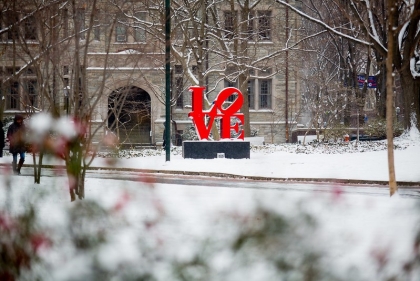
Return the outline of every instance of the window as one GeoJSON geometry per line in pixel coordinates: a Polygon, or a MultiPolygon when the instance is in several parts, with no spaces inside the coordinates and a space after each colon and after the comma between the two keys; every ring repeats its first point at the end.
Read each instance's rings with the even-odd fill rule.
{"type": "Polygon", "coordinates": [[[258,36],[260,40],[271,40],[271,11],[258,11],[258,36]]]}
{"type": "Polygon", "coordinates": [[[64,37],[68,37],[69,24],[68,22],[69,20],[68,11],[67,9],[63,9],[63,33],[64,37]]]}
{"type": "MultiPolygon", "coordinates": [[[[225,88],[228,87],[233,87],[237,88],[238,86],[238,82],[236,81],[233,82],[226,79],[225,78],[224,84],[225,88]]],[[[237,96],[236,92],[235,94],[229,96],[227,100],[227,101],[232,102],[236,100],[237,96]]]]}
{"type": "Polygon", "coordinates": [[[75,20],[76,27],[76,31],[79,35],[79,38],[82,40],[86,39],[85,38],[85,33],[84,31],[86,27],[85,26],[85,9],[81,8],[78,8],[76,12],[76,22],[75,20]]]}
{"type": "Polygon", "coordinates": [[[175,86],[174,94],[176,95],[176,108],[182,109],[184,105],[183,102],[183,87],[184,87],[183,83],[183,79],[182,75],[183,73],[183,69],[182,65],[175,65],[174,68],[174,72],[175,76],[174,80],[175,86]]]}
{"type": "Polygon", "coordinates": [[[247,88],[248,96],[248,101],[249,109],[255,109],[255,79],[249,79],[248,82],[248,90],[247,88]]]}
{"type": "Polygon", "coordinates": [[[15,80],[16,81],[10,81],[8,87],[6,99],[6,109],[19,109],[19,82],[15,80]]]}
{"type": "MultiPolygon", "coordinates": [[[[4,14],[2,13],[0,13],[0,30],[2,30],[5,25],[4,22],[4,14]]],[[[3,41],[3,34],[0,34],[0,41],[3,41]]]]}
{"type": "Polygon", "coordinates": [[[6,67],[6,74],[9,76],[15,75],[16,71],[17,73],[20,68],[20,67],[15,68],[11,67],[6,67]]]}
{"type": "Polygon", "coordinates": [[[192,68],[192,72],[194,75],[198,75],[198,66],[197,65],[193,65],[192,68]]]}
{"type": "Polygon", "coordinates": [[[6,110],[22,110],[26,108],[26,106],[31,106],[38,107],[39,100],[38,97],[37,85],[36,74],[35,69],[30,67],[24,70],[19,77],[13,77],[20,68],[6,67],[6,72],[7,77],[12,77],[12,78],[9,82],[4,84],[3,87],[5,95],[6,105],[6,110]]]}
{"type": "Polygon", "coordinates": [[[271,87],[272,81],[269,79],[263,79],[259,80],[259,108],[262,109],[271,109],[271,104],[272,104],[271,100],[272,98],[271,91],[272,85],[271,87]]]}
{"type": "MultiPolygon", "coordinates": [[[[238,72],[236,66],[229,65],[231,66],[227,66],[225,72],[226,77],[224,81],[224,87],[233,87],[238,88],[238,83],[237,78],[238,72]]],[[[233,102],[236,98],[237,95],[232,95],[228,97],[227,101],[233,102]]]]}
{"type": "Polygon", "coordinates": [[[253,13],[249,13],[248,17],[247,21],[248,19],[248,29],[247,27],[248,34],[248,40],[254,40],[254,32],[255,34],[254,25],[254,15],[253,13]]]}
{"type": "MultiPolygon", "coordinates": [[[[17,40],[21,35],[21,39],[26,40],[33,40],[31,41],[37,40],[37,34],[36,21],[34,16],[27,16],[14,11],[9,10],[0,14],[0,30],[3,28],[9,28],[6,33],[6,37],[8,41],[17,40]],[[18,21],[22,20],[22,22],[18,21]]],[[[5,39],[1,34],[0,36],[0,41],[5,39]]]]}
{"type": "Polygon", "coordinates": [[[182,109],[183,107],[183,77],[181,76],[175,78],[175,85],[176,103],[176,108],[178,108],[182,109]]]}
{"type": "Polygon", "coordinates": [[[27,69],[26,67],[25,74],[26,75],[35,75],[35,71],[34,68],[30,67],[28,67],[27,69]]]}
{"type": "Polygon", "coordinates": [[[183,70],[182,65],[175,65],[175,74],[177,74],[178,75],[183,73],[183,70]]]}
{"type": "Polygon", "coordinates": [[[6,11],[8,12],[4,13],[5,17],[5,26],[11,26],[11,27],[7,32],[7,39],[10,40],[17,40],[19,36],[19,26],[17,25],[19,21],[19,16],[17,12],[11,11],[6,11]]]}
{"type": "Polygon", "coordinates": [[[28,16],[24,21],[24,39],[27,40],[37,40],[36,24],[35,17],[33,16],[28,16]]]}
{"type": "Polygon", "coordinates": [[[127,27],[124,16],[125,15],[122,14],[118,15],[116,27],[116,42],[127,42],[127,27]]]}
{"type": "Polygon", "coordinates": [[[100,27],[101,27],[99,19],[100,15],[100,10],[98,9],[96,9],[94,15],[93,32],[93,34],[94,40],[99,41],[100,41],[100,27]]]}
{"type": "Polygon", "coordinates": [[[140,22],[144,22],[146,19],[146,12],[138,12],[134,15],[137,20],[136,21],[134,24],[134,38],[135,42],[146,42],[146,30],[142,27],[144,24],[140,22]],[[138,23],[137,21],[138,19],[138,23]]]}
{"type": "Polygon", "coordinates": [[[225,38],[227,38],[232,39],[234,36],[234,34],[236,23],[237,12],[235,11],[226,11],[224,12],[225,38]]]}
{"type": "Polygon", "coordinates": [[[26,91],[27,98],[28,104],[29,106],[38,107],[38,103],[37,88],[37,81],[35,80],[26,80],[25,83],[24,87],[26,91]]]}
{"type": "MultiPolygon", "coordinates": [[[[172,33],[176,36],[174,36],[175,42],[177,42],[181,40],[183,40],[183,28],[180,23],[176,22],[175,22],[174,26],[172,33]]],[[[178,20],[175,17],[175,21],[178,20]]]]}
{"type": "Polygon", "coordinates": [[[69,66],[68,65],[64,65],[63,68],[63,75],[69,75],[69,66]]]}

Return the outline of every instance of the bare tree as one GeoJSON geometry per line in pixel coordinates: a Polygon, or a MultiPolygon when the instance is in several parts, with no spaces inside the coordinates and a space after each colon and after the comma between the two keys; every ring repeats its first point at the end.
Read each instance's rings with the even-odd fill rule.
{"type": "MultiPolygon", "coordinates": [[[[5,3],[4,11],[9,11],[8,16],[3,22],[7,22],[8,26],[0,31],[0,36],[7,36],[11,38],[6,45],[5,55],[12,58],[13,65],[8,68],[10,73],[3,79],[4,83],[13,86],[14,81],[26,81],[24,85],[15,84],[23,89],[21,99],[11,99],[15,97],[9,94],[7,98],[10,102],[19,103],[19,108],[24,109],[31,115],[41,110],[52,113],[53,117],[57,120],[67,115],[71,118],[75,135],[62,140],[50,141],[51,137],[57,138],[61,136],[49,136],[43,143],[39,143],[33,154],[35,182],[40,183],[42,162],[44,153],[49,151],[63,158],[65,162],[69,181],[71,200],[84,198],[84,179],[86,171],[96,155],[98,135],[107,124],[108,115],[99,123],[93,123],[98,105],[103,98],[103,92],[112,77],[109,70],[110,66],[120,63],[109,56],[111,48],[110,42],[114,37],[116,25],[125,23],[118,21],[118,10],[115,5],[97,1],[81,2],[74,0],[69,2],[65,1],[13,1],[5,3]],[[100,40],[105,41],[100,45],[105,47],[103,58],[101,64],[100,83],[94,88],[89,87],[89,77],[87,71],[89,63],[89,51],[93,48],[94,42],[100,40]],[[61,141],[60,147],[53,146],[61,141]],[[37,161],[35,154],[39,156],[37,161]]],[[[128,104],[124,107],[134,116],[140,107],[128,104]]],[[[130,64],[137,65],[133,58],[140,60],[141,56],[134,54],[131,58],[130,64]]],[[[132,80],[133,71],[127,74],[127,81],[132,80]]],[[[123,107],[114,103],[117,108],[123,107]]],[[[9,92],[14,89],[9,87],[9,92]]]]}
{"type": "Polygon", "coordinates": [[[277,0],[277,2],[288,7],[301,16],[321,26],[332,35],[373,48],[379,64],[386,58],[386,102],[389,174],[390,192],[392,196],[396,189],[393,153],[393,132],[392,127],[394,110],[393,97],[393,74],[396,70],[401,77],[405,109],[404,124],[406,128],[410,128],[410,113],[412,112],[418,116],[420,112],[420,104],[419,100],[420,86],[417,79],[420,69],[416,69],[415,65],[418,60],[417,56],[420,37],[417,32],[420,17],[417,11],[420,6],[420,1],[409,2],[403,1],[390,1],[387,6],[381,1],[340,1],[331,0],[328,5],[332,7],[336,7],[343,17],[348,20],[347,26],[344,30],[341,26],[335,28],[334,23],[326,22],[317,15],[313,16],[296,9],[290,5],[287,1],[277,0]]]}
{"type": "MultiPolygon", "coordinates": [[[[362,1],[356,0],[348,1],[332,0],[324,3],[331,7],[335,7],[340,14],[340,18],[347,19],[347,25],[334,26],[334,22],[324,21],[321,17],[300,11],[292,6],[284,0],[275,0],[279,3],[288,7],[298,14],[315,23],[321,26],[327,31],[333,35],[372,48],[376,61],[377,65],[381,67],[380,80],[383,84],[386,71],[384,61],[387,56],[388,50],[387,43],[390,35],[387,31],[387,22],[389,22],[389,16],[385,5],[383,1],[362,1]]],[[[395,18],[398,40],[393,40],[395,51],[392,58],[394,65],[393,72],[397,71],[401,78],[402,93],[404,101],[404,125],[407,129],[411,126],[410,117],[410,113],[414,113],[417,117],[420,112],[420,104],[419,100],[420,92],[420,83],[418,78],[420,75],[420,68],[415,67],[416,63],[419,59],[417,55],[419,46],[418,43],[420,39],[417,33],[417,28],[420,18],[416,12],[420,6],[420,1],[417,0],[413,2],[399,1],[395,2],[398,13],[395,18]]],[[[417,121],[417,127],[419,127],[419,121],[417,121]]]]}

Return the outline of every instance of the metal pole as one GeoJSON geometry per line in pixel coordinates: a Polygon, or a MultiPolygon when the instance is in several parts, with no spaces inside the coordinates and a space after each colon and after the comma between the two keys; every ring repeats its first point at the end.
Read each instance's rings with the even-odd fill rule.
{"type": "Polygon", "coordinates": [[[357,145],[359,142],[359,126],[360,128],[359,119],[359,109],[357,109],[357,145]]]}
{"type": "MultiPolygon", "coordinates": [[[[289,68],[288,57],[289,59],[288,51],[288,47],[286,48],[285,57],[285,135],[286,143],[289,143],[289,118],[288,120],[289,110],[289,89],[288,85],[289,81],[289,68]]],[[[289,32],[289,24],[288,26],[289,17],[288,8],[286,7],[286,37],[288,40],[289,32]]],[[[288,0],[286,0],[286,3],[288,3],[288,0]]]]}
{"type": "Polygon", "coordinates": [[[171,127],[170,104],[171,100],[170,85],[170,54],[171,46],[170,33],[171,29],[170,20],[170,0],[165,0],[165,44],[166,42],[165,51],[165,93],[166,97],[165,106],[165,114],[166,118],[165,121],[165,140],[166,144],[165,148],[166,154],[166,161],[170,161],[170,156],[171,138],[170,140],[171,132],[171,127]]]}

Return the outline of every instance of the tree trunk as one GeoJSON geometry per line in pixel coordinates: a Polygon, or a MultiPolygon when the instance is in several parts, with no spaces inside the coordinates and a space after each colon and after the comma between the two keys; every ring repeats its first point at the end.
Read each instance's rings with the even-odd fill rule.
{"type": "Polygon", "coordinates": [[[84,140],[82,135],[67,144],[68,150],[65,157],[66,163],[66,167],[68,179],[71,201],[75,200],[77,195],[79,199],[84,199],[84,183],[86,171],[86,167],[83,160],[83,148],[85,145],[84,140]]]}
{"type": "Polygon", "coordinates": [[[240,87],[239,89],[243,95],[244,96],[244,100],[243,104],[241,108],[241,113],[245,114],[244,115],[244,122],[243,126],[244,134],[245,137],[250,137],[251,135],[250,116],[249,109],[248,88],[248,82],[247,75],[243,74],[241,74],[238,79],[240,87]]]}
{"type": "Polygon", "coordinates": [[[393,118],[394,114],[393,97],[393,65],[394,41],[395,39],[394,22],[397,11],[394,5],[394,1],[388,1],[388,12],[389,16],[388,23],[388,50],[386,63],[387,73],[386,85],[387,87],[386,111],[387,145],[388,158],[389,178],[390,196],[392,196],[397,190],[394,162],[393,127],[393,118]]]}
{"type": "Polygon", "coordinates": [[[34,151],[33,154],[34,174],[34,183],[39,184],[40,184],[41,174],[43,159],[44,154],[43,152],[39,152],[38,162],[37,164],[36,158],[36,154],[34,151]]]}
{"type": "Polygon", "coordinates": [[[381,67],[380,73],[378,76],[378,80],[377,82],[378,88],[376,92],[376,104],[377,110],[379,117],[386,119],[386,95],[387,91],[386,84],[387,75],[386,66],[385,67],[381,67]]]}
{"type": "Polygon", "coordinates": [[[75,201],[76,199],[76,194],[79,200],[84,199],[85,195],[84,188],[86,171],[84,168],[83,171],[78,174],[73,174],[67,170],[67,174],[69,183],[69,189],[71,201],[75,201]]]}
{"type": "Polygon", "coordinates": [[[244,115],[244,125],[243,123],[244,135],[246,137],[250,137],[251,133],[250,118],[249,108],[248,91],[248,84],[249,72],[245,65],[249,64],[248,51],[248,37],[247,39],[249,25],[248,21],[243,19],[248,19],[250,14],[249,0],[246,0],[240,12],[242,20],[239,27],[240,33],[239,35],[240,39],[239,47],[240,47],[239,53],[241,58],[240,62],[241,68],[241,72],[238,78],[239,89],[244,96],[244,102],[242,106],[241,111],[244,115]]]}

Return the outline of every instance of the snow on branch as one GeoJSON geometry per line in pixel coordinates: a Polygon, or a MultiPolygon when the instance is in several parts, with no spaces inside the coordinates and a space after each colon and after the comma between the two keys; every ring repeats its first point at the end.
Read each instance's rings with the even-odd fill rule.
{"type": "Polygon", "coordinates": [[[310,16],[307,14],[301,11],[290,4],[283,0],[276,0],[276,2],[280,4],[289,8],[299,15],[313,22],[322,26],[329,31],[341,37],[346,38],[352,41],[368,46],[372,46],[373,44],[367,41],[356,38],[347,34],[341,32],[330,26],[324,22],[320,20],[310,16]]]}

